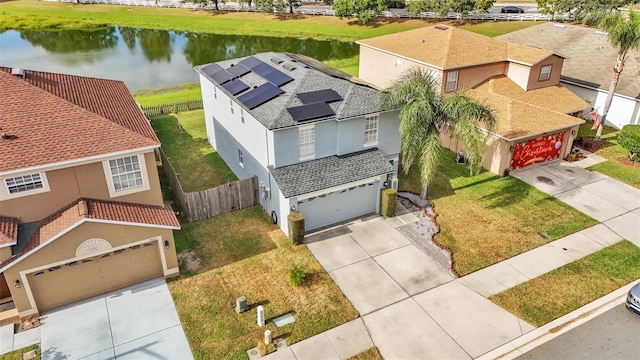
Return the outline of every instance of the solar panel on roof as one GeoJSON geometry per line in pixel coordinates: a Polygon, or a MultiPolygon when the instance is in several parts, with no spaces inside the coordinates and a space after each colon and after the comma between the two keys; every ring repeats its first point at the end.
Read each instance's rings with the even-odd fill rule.
{"type": "Polygon", "coordinates": [[[240,95],[237,99],[244,104],[247,108],[252,109],[278,96],[279,94],[284,93],[280,88],[270,83],[266,83],[244,94],[240,95]]]}
{"type": "Polygon", "coordinates": [[[256,66],[264,63],[264,62],[253,56],[251,56],[240,61],[238,64],[241,64],[245,66],[250,69],[251,69],[256,66]]]}
{"type": "Polygon", "coordinates": [[[292,107],[287,108],[294,121],[303,121],[315,119],[324,117],[332,115],[335,115],[335,113],[331,107],[327,104],[323,102],[308,104],[302,106],[292,107]]]}
{"type": "Polygon", "coordinates": [[[277,86],[281,86],[293,80],[293,78],[278,70],[274,71],[262,77],[277,86]]]}
{"type": "Polygon", "coordinates": [[[204,73],[210,76],[219,71],[222,70],[222,67],[217,64],[213,63],[212,63],[200,69],[204,72],[204,73]]]}
{"type": "Polygon", "coordinates": [[[337,92],[331,89],[326,89],[322,90],[315,91],[302,93],[297,94],[297,96],[303,104],[308,104],[312,103],[321,102],[328,103],[338,101],[342,101],[343,99],[337,92]]]}
{"type": "Polygon", "coordinates": [[[231,93],[234,96],[249,88],[249,86],[240,80],[239,79],[235,79],[221,86],[231,93]]]}
{"type": "Polygon", "coordinates": [[[237,64],[237,65],[230,67],[226,70],[235,77],[239,77],[248,73],[252,70],[246,67],[241,64],[237,64]]]}
{"type": "Polygon", "coordinates": [[[252,68],[251,70],[259,75],[264,78],[267,75],[275,71],[278,71],[273,67],[271,66],[266,63],[262,63],[252,68]]]}
{"type": "Polygon", "coordinates": [[[223,84],[234,78],[234,76],[227,71],[225,70],[221,70],[211,75],[211,76],[213,80],[222,85],[223,84]]]}

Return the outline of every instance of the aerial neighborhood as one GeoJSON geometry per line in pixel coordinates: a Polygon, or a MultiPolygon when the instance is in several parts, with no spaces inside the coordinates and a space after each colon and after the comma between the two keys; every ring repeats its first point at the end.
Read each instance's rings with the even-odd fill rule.
{"type": "Polygon", "coordinates": [[[640,330],[640,8],[629,1],[610,3],[570,1],[561,10],[548,0],[517,2],[349,1],[302,2],[269,0],[238,2],[160,0],[69,2],[15,0],[0,3],[0,218],[0,359],[574,359],[635,358],[640,330]]]}

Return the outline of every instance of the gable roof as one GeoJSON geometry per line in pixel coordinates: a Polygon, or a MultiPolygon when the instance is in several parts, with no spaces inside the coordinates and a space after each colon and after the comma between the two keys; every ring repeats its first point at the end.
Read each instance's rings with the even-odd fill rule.
{"type": "Polygon", "coordinates": [[[489,94],[496,94],[520,101],[524,103],[544,108],[553,111],[566,114],[570,114],[582,111],[591,108],[591,105],[569,90],[561,85],[549,86],[537,89],[526,91],[506,76],[503,75],[490,78],[475,87],[478,92],[489,94]]]}
{"type": "Polygon", "coordinates": [[[180,230],[180,225],[170,205],[158,206],[89,199],[81,198],[43,219],[18,254],[0,264],[2,271],[9,265],[13,263],[18,259],[28,254],[38,247],[42,246],[84,222],[100,222],[115,223],[173,229],[180,230]]]}
{"type": "Polygon", "coordinates": [[[531,66],[553,55],[562,56],[551,51],[518,44],[510,43],[450,26],[437,25],[356,41],[360,45],[369,47],[433,66],[442,69],[450,69],[492,63],[508,61],[526,64],[531,66]]]}
{"type": "Polygon", "coordinates": [[[4,247],[14,245],[16,244],[18,235],[18,227],[19,219],[12,217],[0,216],[0,247],[4,247]]]}
{"type": "Polygon", "coordinates": [[[124,82],[26,70],[24,77],[9,74],[11,69],[0,66],[0,113],[4,114],[0,122],[0,132],[5,134],[6,139],[0,139],[0,173],[103,155],[118,152],[159,146],[159,142],[148,121],[128,92],[124,82]]]}
{"type": "Polygon", "coordinates": [[[288,198],[326,189],[393,172],[393,167],[378,149],[374,148],[369,150],[338,156],[331,156],[319,159],[298,163],[292,165],[276,168],[269,166],[270,171],[284,196],[288,198]]]}
{"type": "MultiPolygon", "coordinates": [[[[561,79],[578,83],[591,87],[608,90],[612,69],[615,64],[617,56],[616,52],[609,43],[606,34],[596,29],[583,26],[546,22],[542,24],[513,32],[497,37],[502,40],[533,46],[541,46],[553,50],[560,51],[568,57],[563,64],[561,75],[561,79]]],[[[630,51],[616,89],[616,93],[634,98],[640,99],[640,48],[630,51]]]]}
{"type": "MultiPolygon", "coordinates": [[[[233,96],[207,73],[205,68],[211,64],[200,65],[193,69],[234,100],[247,112],[268,129],[277,129],[306,124],[329,119],[344,119],[369,114],[380,111],[377,105],[377,90],[343,72],[326,66],[303,55],[283,53],[261,53],[251,56],[261,61],[271,68],[278,69],[293,80],[279,87],[283,92],[274,98],[252,109],[247,108],[238,98],[252,89],[268,82],[261,76],[251,71],[235,78],[247,84],[249,88],[233,96]],[[303,122],[294,121],[287,108],[304,105],[296,94],[326,89],[332,89],[341,96],[343,100],[329,103],[330,107],[335,114],[303,122]],[[273,64],[272,57],[281,60],[281,64],[273,64]],[[296,68],[292,70],[285,70],[284,65],[296,68]]],[[[217,62],[215,64],[224,69],[229,69],[248,57],[217,62]]]]}

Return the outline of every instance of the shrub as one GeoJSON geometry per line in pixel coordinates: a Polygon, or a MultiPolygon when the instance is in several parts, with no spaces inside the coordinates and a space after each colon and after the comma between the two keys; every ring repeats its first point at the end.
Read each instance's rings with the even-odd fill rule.
{"type": "Polygon", "coordinates": [[[381,196],[381,215],[385,217],[390,217],[395,215],[396,211],[397,191],[392,188],[382,189],[381,196]]]}
{"type": "Polygon", "coordinates": [[[290,268],[289,273],[289,278],[291,285],[296,286],[303,286],[306,281],[308,274],[305,268],[299,265],[294,265],[290,268]]]}
{"type": "Polygon", "coordinates": [[[293,244],[301,244],[303,240],[305,235],[304,225],[304,216],[300,213],[292,213],[288,215],[288,223],[289,237],[293,244]]]}
{"type": "Polygon", "coordinates": [[[629,159],[632,161],[636,161],[640,160],[640,125],[625,125],[621,130],[617,138],[619,145],[626,149],[629,153],[629,159]]]}

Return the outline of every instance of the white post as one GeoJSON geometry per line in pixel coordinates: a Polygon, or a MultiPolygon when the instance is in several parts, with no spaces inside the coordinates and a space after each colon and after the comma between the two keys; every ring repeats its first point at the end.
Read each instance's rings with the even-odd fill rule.
{"type": "Polygon", "coordinates": [[[271,343],[272,341],[272,331],[270,330],[266,330],[264,333],[264,343],[267,345],[271,343]]]}
{"type": "Polygon", "coordinates": [[[264,309],[262,305],[261,305],[257,307],[257,325],[261,327],[265,325],[264,309]]]}

